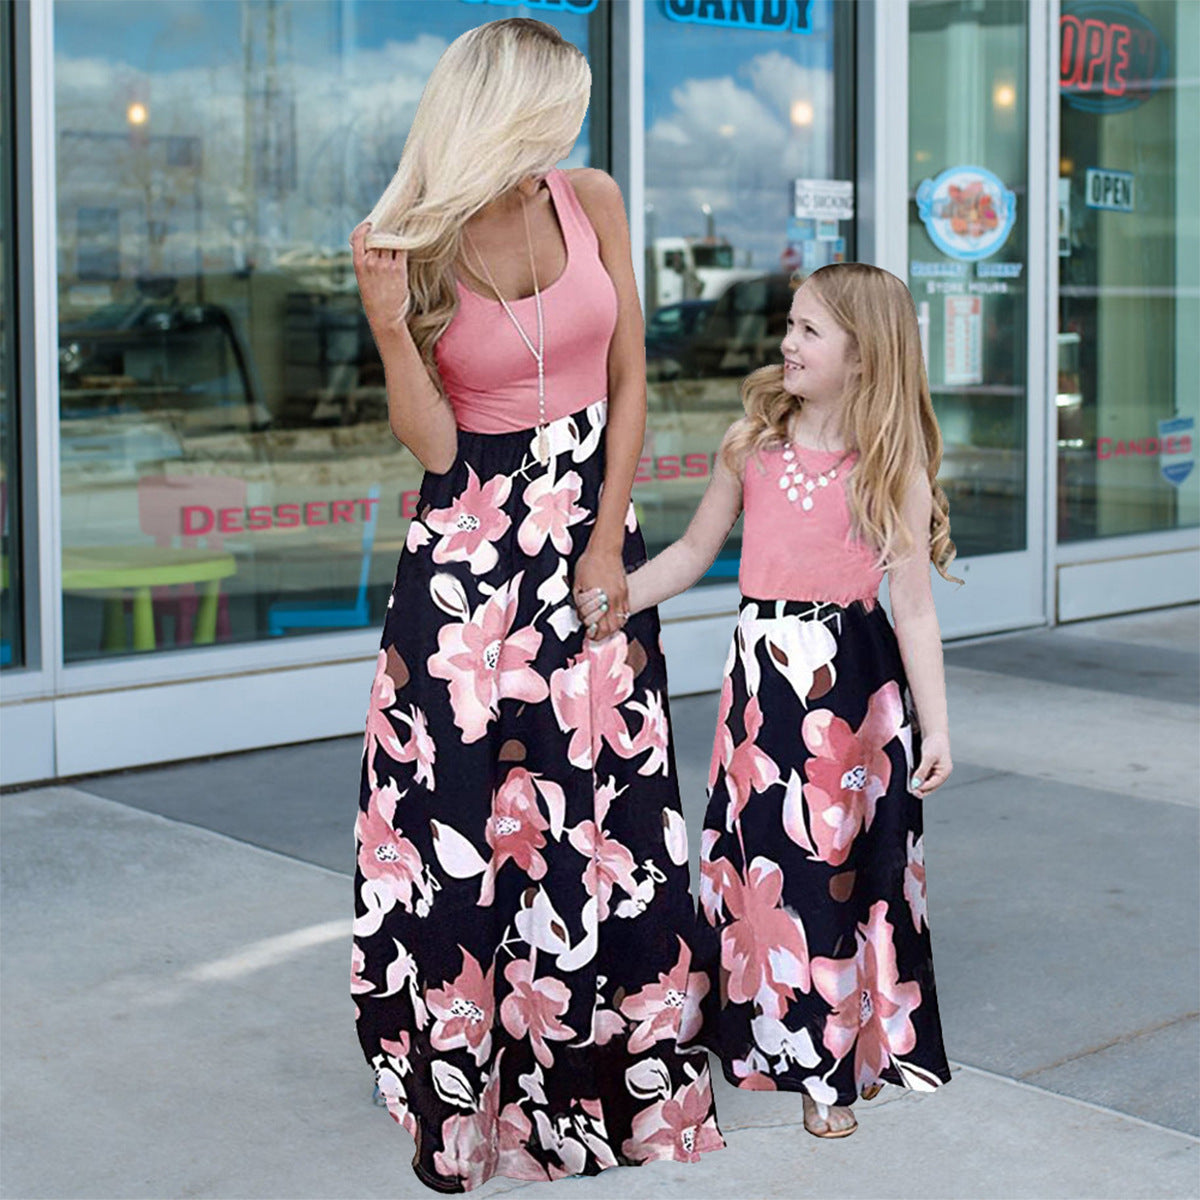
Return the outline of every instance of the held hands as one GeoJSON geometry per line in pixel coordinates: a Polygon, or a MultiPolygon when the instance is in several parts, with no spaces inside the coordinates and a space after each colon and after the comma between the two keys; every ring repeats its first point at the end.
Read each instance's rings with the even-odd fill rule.
{"type": "Polygon", "coordinates": [[[912,791],[922,799],[942,785],[950,775],[953,769],[948,735],[943,733],[934,733],[921,737],[922,757],[911,781],[912,791]]]}
{"type": "Polygon", "coordinates": [[[630,610],[627,578],[619,552],[605,552],[588,548],[576,564],[573,598],[589,639],[598,641],[622,629],[628,619],[630,610]]]}
{"type": "Polygon", "coordinates": [[[408,309],[409,297],[407,278],[407,251],[380,249],[366,249],[365,241],[371,229],[370,223],[363,222],[353,230],[350,241],[353,253],[353,264],[365,313],[377,339],[403,326],[408,309]]]}

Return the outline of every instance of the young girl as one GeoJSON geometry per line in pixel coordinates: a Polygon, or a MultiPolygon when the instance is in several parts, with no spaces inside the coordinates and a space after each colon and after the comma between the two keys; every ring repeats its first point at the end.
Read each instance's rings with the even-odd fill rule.
{"type": "MultiPolygon", "coordinates": [[[[782,344],[784,364],[754,371],[742,387],[746,415],[725,434],[714,477],[685,535],[629,578],[630,609],[635,612],[687,589],[708,569],[742,508],[745,516],[740,578],[743,599],[722,689],[701,855],[701,887],[696,959],[710,980],[700,1041],[720,1057],[726,1077],[739,1088],[802,1091],[805,1127],[818,1137],[843,1137],[858,1127],[848,1105],[890,1083],[927,1091],[950,1079],[940,1031],[926,912],[921,800],[947,780],[951,766],[940,635],[930,586],[929,559],[944,577],[954,554],[944,494],[936,481],[942,446],[922,362],[915,309],[904,283],[882,269],[841,263],[815,271],[794,295],[782,344]],[[876,599],[883,572],[888,572],[895,633],[876,599]]],[[[589,628],[602,614],[599,598],[589,591],[579,609],[589,628]]]]}

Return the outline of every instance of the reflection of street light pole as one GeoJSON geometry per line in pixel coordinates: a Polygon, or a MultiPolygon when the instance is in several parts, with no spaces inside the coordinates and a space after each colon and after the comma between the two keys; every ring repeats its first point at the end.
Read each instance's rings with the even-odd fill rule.
{"type": "Polygon", "coordinates": [[[706,224],[705,233],[706,240],[711,241],[715,241],[715,220],[711,206],[706,202],[701,205],[701,210],[705,217],[706,224]]]}

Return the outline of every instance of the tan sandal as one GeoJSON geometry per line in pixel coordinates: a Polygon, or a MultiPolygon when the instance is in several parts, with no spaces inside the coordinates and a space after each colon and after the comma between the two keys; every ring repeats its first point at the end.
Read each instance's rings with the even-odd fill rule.
{"type": "Polygon", "coordinates": [[[850,1113],[853,1121],[847,1127],[836,1129],[832,1128],[829,1123],[833,1107],[815,1101],[806,1095],[803,1098],[803,1122],[805,1130],[815,1137],[826,1139],[840,1139],[851,1135],[858,1129],[858,1123],[848,1108],[843,1107],[843,1111],[850,1113]],[[814,1127],[817,1121],[822,1121],[824,1128],[814,1127]]]}
{"type": "Polygon", "coordinates": [[[883,1085],[880,1081],[875,1083],[863,1086],[860,1094],[863,1101],[869,1101],[873,1099],[882,1091],[883,1085]]]}

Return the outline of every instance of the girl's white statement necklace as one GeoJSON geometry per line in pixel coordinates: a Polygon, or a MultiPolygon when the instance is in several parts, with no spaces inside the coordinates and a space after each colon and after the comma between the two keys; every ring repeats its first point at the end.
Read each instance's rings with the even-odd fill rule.
{"type": "Polygon", "coordinates": [[[851,454],[847,450],[832,467],[820,472],[816,472],[805,466],[796,453],[794,443],[787,442],[783,450],[783,469],[779,479],[779,488],[785,491],[788,500],[799,505],[802,510],[807,511],[812,509],[814,502],[814,493],[837,478],[838,470],[851,454]]]}
{"type": "Polygon", "coordinates": [[[522,208],[530,266],[533,279],[537,326],[537,344],[536,348],[496,284],[486,262],[464,227],[463,232],[473,254],[482,266],[483,274],[536,363],[538,375],[538,406],[539,418],[536,451],[537,460],[544,466],[549,462],[550,455],[545,402],[545,339],[543,310],[529,226],[526,201],[522,195],[522,208]]]}

